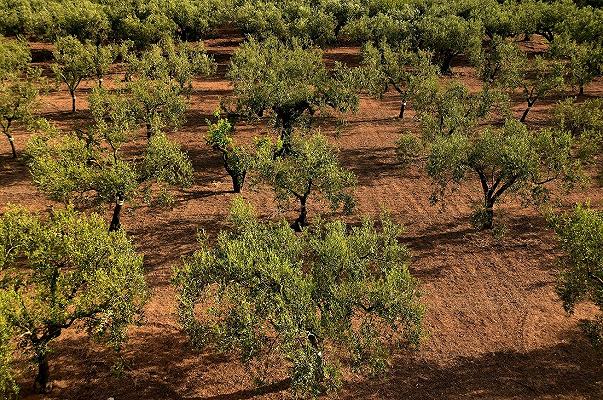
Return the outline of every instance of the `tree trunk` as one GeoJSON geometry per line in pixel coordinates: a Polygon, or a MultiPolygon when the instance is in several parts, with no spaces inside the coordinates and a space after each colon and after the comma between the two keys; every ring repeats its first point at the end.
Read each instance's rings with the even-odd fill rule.
{"type": "Polygon", "coordinates": [[[120,219],[121,210],[122,210],[124,202],[124,194],[119,191],[116,195],[116,200],[113,214],[111,223],[109,228],[109,232],[113,232],[118,230],[121,228],[120,219]]]}
{"type": "Polygon", "coordinates": [[[448,75],[452,74],[451,65],[452,60],[454,56],[455,55],[446,55],[443,61],[443,63],[441,67],[441,72],[448,75]]]}
{"type": "Polygon", "coordinates": [[[71,112],[74,113],[76,112],[76,98],[75,91],[70,91],[70,93],[72,100],[72,108],[71,112]]]}
{"type": "Polygon", "coordinates": [[[98,80],[98,87],[101,88],[103,87],[103,79],[101,76],[98,80]]]}
{"type": "Polygon", "coordinates": [[[520,122],[524,123],[530,111],[533,106],[535,101],[532,102],[528,101],[528,106],[524,112],[520,119],[520,122]]]}
{"type": "Polygon", "coordinates": [[[493,228],[493,221],[494,215],[493,208],[494,204],[493,200],[489,199],[486,199],[485,204],[485,217],[484,222],[482,228],[485,229],[489,230],[493,228]]]}
{"type": "Polygon", "coordinates": [[[13,136],[8,131],[5,131],[5,135],[6,135],[10,144],[12,152],[12,156],[13,158],[17,158],[17,154],[13,136]]]}
{"type": "Polygon", "coordinates": [[[406,100],[403,100],[402,104],[401,105],[399,116],[399,119],[403,119],[404,118],[406,103],[407,105],[406,100]]]}
{"type": "Polygon", "coordinates": [[[36,393],[42,393],[42,394],[50,392],[51,388],[51,385],[49,381],[49,366],[47,356],[45,352],[44,354],[37,357],[38,371],[34,383],[34,389],[36,393]]]}
{"type": "Polygon", "coordinates": [[[229,173],[232,179],[233,185],[233,192],[236,193],[241,193],[244,183],[246,175],[246,171],[241,173],[229,173]]]}
{"type": "Polygon", "coordinates": [[[579,96],[583,96],[584,94],[584,85],[580,85],[579,90],[579,96]]]}
{"type": "Polygon", "coordinates": [[[150,139],[153,135],[153,128],[151,123],[146,123],[146,128],[147,138],[150,139]]]}
{"type": "Polygon", "coordinates": [[[305,197],[300,198],[300,202],[301,206],[300,210],[300,214],[296,220],[291,224],[291,228],[297,232],[301,232],[303,228],[307,226],[307,209],[306,205],[307,197],[303,196],[305,197]]]}

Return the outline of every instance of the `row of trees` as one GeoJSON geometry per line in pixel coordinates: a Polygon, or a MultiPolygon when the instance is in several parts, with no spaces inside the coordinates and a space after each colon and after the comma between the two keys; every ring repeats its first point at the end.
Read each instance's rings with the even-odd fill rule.
{"type": "Polygon", "coordinates": [[[540,34],[551,42],[559,35],[568,34],[580,43],[603,37],[602,11],[593,4],[563,0],[546,1],[538,0],[521,1],[471,0],[442,2],[438,1],[416,0],[405,2],[354,0],[193,0],[182,1],[164,0],[143,1],[87,0],[82,1],[58,0],[47,2],[40,0],[3,0],[0,4],[0,33],[7,35],[25,34],[48,40],[70,35],[97,43],[110,41],[133,40],[139,48],[155,43],[167,35],[185,40],[198,40],[210,33],[213,28],[231,23],[243,32],[262,39],[273,35],[286,42],[294,38],[319,45],[329,44],[338,39],[353,40],[362,43],[368,38],[376,39],[385,38],[393,42],[412,36],[417,44],[437,53],[441,62],[445,65],[454,54],[463,53],[481,39],[483,35],[510,37],[520,35],[540,34]]]}

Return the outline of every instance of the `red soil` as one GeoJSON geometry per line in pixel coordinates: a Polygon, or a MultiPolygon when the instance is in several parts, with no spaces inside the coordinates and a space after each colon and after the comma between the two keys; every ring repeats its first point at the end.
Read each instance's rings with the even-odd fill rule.
{"type": "MultiPolygon", "coordinates": [[[[404,129],[413,128],[412,109],[403,123],[396,118],[400,101],[393,92],[380,101],[362,97],[359,113],[349,116],[336,136],[337,125],[332,117],[319,120],[320,127],[340,148],[341,161],[358,175],[357,212],[346,220],[357,222],[362,214],[376,215],[385,208],[408,229],[402,240],[413,250],[412,271],[421,280],[428,311],[425,319],[429,335],[417,352],[397,354],[390,371],[382,378],[374,379],[348,374],[340,398],[387,399],[603,399],[603,372],[601,356],[594,352],[578,330],[579,319],[595,315],[593,307],[582,306],[574,316],[565,314],[555,292],[555,259],[559,252],[553,234],[537,211],[510,200],[498,207],[496,219],[507,226],[510,232],[499,241],[488,233],[475,232],[469,221],[471,201],[481,197],[478,181],[465,184],[448,199],[445,212],[429,204],[431,181],[419,166],[403,171],[396,165],[395,142],[404,129]]],[[[111,373],[112,357],[109,351],[89,343],[83,334],[70,330],[56,342],[51,359],[51,373],[56,387],[50,396],[31,395],[32,372],[24,367],[19,379],[25,399],[211,399],[288,398],[284,368],[271,369],[271,384],[257,388],[248,369],[235,358],[211,352],[198,353],[191,349],[177,322],[175,292],[170,285],[171,269],[179,263],[180,257],[195,251],[195,232],[202,227],[212,236],[226,226],[225,220],[232,197],[231,184],[218,155],[204,143],[205,121],[232,88],[225,78],[195,82],[186,126],[171,135],[188,151],[196,169],[195,186],[178,194],[174,210],[129,206],[122,223],[139,250],[144,253],[148,282],[154,292],[146,310],[146,324],[133,330],[124,354],[126,368],[120,378],[111,373]]],[[[15,203],[45,211],[52,203],[36,190],[22,160],[10,160],[8,143],[0,142],[0,204],[15,203]]],[[[43,115],[66,128],[85,123],[88,117],[86,94],[92,82],[80,91],[79,110],[74,116],[68,113],[70,101],[65,90],[51,92],[43,98],[43,115]]],[[[268,188],[245,188],[244,195],[267,218],[281,217],[268,188]]],[[[595,183],[562,197],[561,208],[589,198],[593,207],[603,206],[603,190],[595,183]]],[[[219,71],[223,73],[237,40],[229,37],[208,41],[208,47],[221,64],[219,71]]],[[[553,98],[536,105],[527,120],[533,127],[547,124],[553,98]]],[[[327,60],[358,61],[357,48],[338,48],[327,51],[327,60]]],[[[470,67],[455,65],[455,76],[475,89],[477,81],[470,67]]],[[[265,125],[238,128],[239,141],[267,131],[265,125]]],[[[586,87],[587,96],[603,96],[603,82],[599,81],[586,87]]],[[[49,47],[35,44],[36,54],[42,63],[49,47]]],[[[29,134],[16,134],[17,149],[22,150],[29,134]]],[[[519,115],[525,106],[518,102],[515,111],[519,115]]],[[[100,211],[110,216],[109,205],[100,211]]],[[[309,209],[316,215],[318,204],[309,209]]]]}

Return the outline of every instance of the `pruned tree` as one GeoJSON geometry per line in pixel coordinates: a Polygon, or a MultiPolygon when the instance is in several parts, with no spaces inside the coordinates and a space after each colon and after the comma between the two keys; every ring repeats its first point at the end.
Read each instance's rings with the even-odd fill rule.
{"type": "MultiPolygon", "coordinates": [[[[603,214],[599,211],[584,205],[578,205],[573,212],[560,215],[553,215],[549,217],[551,223],[557,234],[561,248],[564,253],[559,259],[560,272],[557,291],[567,312],[573,313],[577,304],[585,302],[591,303],[603,310],[603,214]]],[[[603,317],[599,314],[595,319],[582,322],[582,327],[594,346],[600,351],[603,341],[603,317]]]]}
{"type": "Polygon", "coordinates": [[[272,113],[275,127],[279,129],[284,153],[290,152],[291,136],[294,128],[303,117],[309,117],[319,110],[333,109],[339,112],[348,112],[356,109],[358,104],[357,87],[357,75],[340,64],[336,65],[333,71],[328,71],[322,59],[322,52],[317,49],[306,49],[295,43],[290,46],[280,43],[274,37],[262,42],[251,40],[240,47],[233,57],[228,75],[233,80],[236,105],[236,112],[245,117],[261,117],[267,112],[272,113]]]}
{"type": "Polygon", "coordinates": [[[579,43],[570,39],[566,36],[558,36],[552,44],[551,53],[560,58],[566,59],[568,75],[567,80],[573,87],[579,88],[578,96],[584,95],[584,87],[591,82],[596,77],[603,73],[603,48],[599,45],[592,43],[579,43]]]}
{"type": "Polygon", "coordinates": [[[281,158],[273,156],[280,153],[281,142],[274,143],[268,138],[261,139],[257,144],[256,168],[262,180],[272,186],[278,201],[285,202],[292,200],[299,201],[300,213],[298,217],[291,225],[294,230],[300,231],[307,226],[307,204],[310,197],[322,198],[328,202],[333,210],[343,204],[345,212],[351,212],[354,206],[354,199],[351,193],[356,183],[356,178],[354,174],[341,166],[338,160],[336,151],[321,134],[315,134],[307,138],[296,137],[292,138],[290,152],[281,158]]]}
{"type": "Polygon", "coordinates": [[[218,120],[214,123],[208,121],[209,128],[206,137],[207,144],[221,153],[224,167],[232,180],[234,193],[240,193],[243,187],[248,170],[253,162],[252,155],[247,152],[245,148],[234,143],[233,135],[235,129],[234,124],[225,118],[221,118],[218,111],[215,116],[218,120]]]}
{"type": "Polygon", "coordinates": [[[339,365],[352,366],[356,371],[377,374],[387,367],[390,350],[399,346],[417,345],[422,335],[421,323],[424,312],[417,281],[408,270],[409,251],[397,241],[402,229],[387,218],[382,219],[379,229],[373,221],[365,220],[360,226],[349,228],[342,222],[323,224],[298,236],[283,222],[260,222],[246,204],[239,198],[231,211],[232,231],[222,232],[213,248],[204,240],[200,242],[201,248],[184,261],[184,265],[175,271],[174,282],[178,291],[180,321],[194,344],[199,347],[215,347],[226,352],[235,351],[244,362],[261,361],[275,365],[285,362],[288,367],[292,389],[296,394],[314,397],[339,386],[339,365]],[[201,304],[212,304],[199,314],[201,304]]]}
{"type": "Polygon", "coordinates": [[[472,135],[461,134],[439,135],[431,142],[427,164],[427,172],[434,181],[435,190],[432,196],[432,202],[442,200],[449,184],[459,184],[472,175],[478,178],[483,192],[483,201],[474,217],[477,224],[484,229],[491,229],[493,225],[494,207],[505,194],[523,191],[542,200],[546,194],[544,185],[557,180],[569,184],[575,183],[583,178],[580,163],[572,152],[572,137],[569,132],[554,130],[530,131],[522,123],[508,119],[502,129],[489,128],[472,135]]]}
{"type": "MultiPolygon", "coordinates": [[[[37,392],[46,393],[51,387],[49,362],[53,342],[71,327],[79,326],[93,338],[119,350],[126,341],[128,326],[138,323],[147,297],[147,291],[141,258],[123,232],[108,233],[102,220],[96,214],[89,217],[77,213],[70,209],[55,211],[46,219],[19,208],[11,208],[0,217],[0,274],[4,287],[0,294],[0,320],[8,331],[3,330],[3,334],[9,336],[11,341],[17,343],[21,351],[30,356],[37,369],[35,388],[37,392]]],[[[9,368],[3,356],[1,371],[9,368]]]]}
{"type": "Polygon", "coordinates": [[[363,47],[363,84],[368,90],[371,95],[381,98],[391,85],[399,93],[401,100],[399,118],[403,120],[407,102],[414,96],[416,91],[421,90],[425,81],[435,79],[437,75],[437,67],[432,64],[430,55],[424,51],[413,52],[406,45],[402,44],[397,47],[391,46],[384,40],[378,46],[368,43],[363,47]]]}
{"type": "Polygon", "coordinates": [[[10,39],[0,36],[0,79],[4,79],[9,76],[14,75],[27,70],[31,61],[31,52],[28,45],[25,41],[10,39]]]}
{"type": "Polygon", "coordinates": [[[499,36],[494,36],[490,42],[485,47],[484,51],[480,52],[473,61],[478,71],[480,79],[486,84],[506,90],[512,90],[520,86],[521,80],[527,61],[525,54],[513,40],[506,39],[499,36]]]}
{"type": "Polygon", "coordinates": [[[111,45],[104,46],[99,44],[94,45],[89,42],[85,44],[91,54],[92,66],[92,74],[97,80],[99,88],[103,86],[104,77],[108,74],[112,63],[116,60],[118,53],[118,48],[111,45]]]}

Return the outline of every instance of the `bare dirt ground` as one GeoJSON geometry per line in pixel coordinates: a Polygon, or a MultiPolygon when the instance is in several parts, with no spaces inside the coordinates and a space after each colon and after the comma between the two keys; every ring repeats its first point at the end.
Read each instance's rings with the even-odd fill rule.
{"type": "MultiPolygon", "coordinates": [[[[403,123],[396,118],[400,102],[393,92],[380,101],[363,97],[358,113],[346,117],[346,124],[339,128],[332,117],[318,121],[322,129],[340,149],[341,161],[358,175],[357,211],[346,220],[356,223],[362,214],[377,215],[385,208],[407,229],[402,241],[412,250],[412,271],[421,281],[428,310],[425,323],[429,335],[418,351],[396,354],[391,370],[379,379],[347,374],[341,399],[603,399],[603,358],[592,350],[579,331],[579,319],[594,315],[594,308],[582,306],[574,316],[566,315],[555,293],[555,261],[558,254],[554,236],[537,210],[510,200],[498,208],[496,218],[508,227],[509,233],[499,240],[489,233],[476,232],[470,225],[471,201],[481,197],[478,181],[468,183],[448,198],[445,212],[429,204],[431,182],[419,165],[402,171],[396,163],[395,142],[402,131],[414,127],[412,109],[403,123]]],[[[148,281],[153,294],[146,310],[146,324],[131,331],[131,339],[124,352],[125,368],[121,376],[111,373],[111,352],[95,345],[89,346],[86,337],[71,330],[57,341],[50,362],[55,388],[50,396],[35,396],[29,389],[33,380],[30,370],[23,368],[19,381],[25,399],[206,399],[288,399],[286,370],[275,366],[267,386],[257,387],[248,369],[233,356],[193,351],[178,326],[175,293],[170,284],[172,268],[195,249],[196,231],[203,228],[212,236],[227,225],[225,220],[232,197],[231,184],[218,155],[205,144],[206,120],[232,88],[223,75],[238,38],[226,37],[208,40],[208,47],[220,64],[219,78],[195,82],[186,125],[172,135],[191,156],[196,172],[195,186],[178,194],[174,209],[153,209],[129,206],[122,223],[144,258],[148,281]]],[[[10,160],[8,144],[0,140],[0,206],[15,202],[43,212],[53,204],[34,188],[23,160],[10,160]]],[[[87,123],[86,91],[95,83],[91,82],[80,91],[78,113],[68,114],[70,101],[66,90],[52,91],[42,99],[42,114],[66,128],[87,123]]],[[[282,218],[268,189],[247,187],[243,194],[267,218],[282,218]]],[[[603,206],[603,189],[594,181],[591,185],[561,196],[561,208],[588,199],[595,208],[603,206]]],[[[527,119],[535,127],[548,124],[550,108],[556,97],[538,104],[527,119]]],[[[326,59],[358,62],[357,48],[343,47],[328,50],[326,59]]],[[[476,88],[475,73],[461,62],[454,67],[455,77],[476,88]]],[[[237,140],[244,140],[268,131],[264,124],[239,127],[237,140]]],[[[49,54],[47,45],[33,44],[36,58],[44,65],[49,54]]],[[[599,81],[586,87],[586,96],[603,96],[603,82],[599,81]]],[[[28,134],[16,134],[17,149],[23,150],[28,134]]],[[[514,110],[519,116],[524,107],[519,102],[514,110]]],[[[99,210],[109,216],[111,205],[99,210]]],[[[315,216],[320,205],[310,206],[315,216]]],[[[328,218],[344,216],[330,213],[328,218]]]]}

